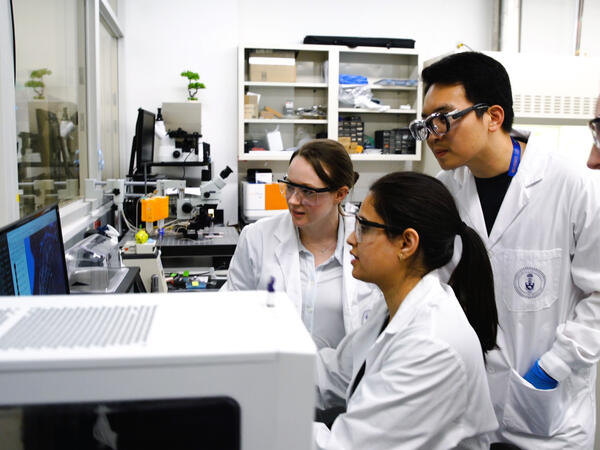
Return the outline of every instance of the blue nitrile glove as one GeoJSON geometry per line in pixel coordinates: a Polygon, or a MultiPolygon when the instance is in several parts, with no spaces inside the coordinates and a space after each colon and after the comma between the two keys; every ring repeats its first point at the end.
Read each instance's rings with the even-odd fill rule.
{"type": "Polygon", "coordinates": [[[558,381],[549,376],[539,365],[539,359],[535,363],[524,376],[523,378],[535,387],[535,388],[543,390],[553,389],[558,385],[558,381]]]}

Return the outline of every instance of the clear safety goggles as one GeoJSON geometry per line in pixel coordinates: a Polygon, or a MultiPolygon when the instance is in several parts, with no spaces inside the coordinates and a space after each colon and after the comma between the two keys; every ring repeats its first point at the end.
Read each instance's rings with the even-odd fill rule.
{"type": "Polygon", "coordinates": [[[476,111],[487,110],[489,106],[483,103],[479,103],[460,111],[456,110],[446,113],[438,112],[434,113],[422,120],[413,120],[409,125],[409,129],[413,137],[417,140],[423,141],[427,139],[431,133],[437,136],[442,136],[450,131],[450,120],[456,121],[463,117],[470,112],[476,110],[476,111]]]}
{"type": "Polygon", "coordinates": [[[285,197],[287,202],[295,194],[297,195],[299,202],[307,206],[313,206],[318,203],[325,193],[334,191],[330,187],[320,188],[315,188],[304,185],[291,182],[285,176],[284,179],[279,179],[278,182],[281,193],[285,197]]]}
{"type": "Polygon", "coordinates": [[[357,242],[360,243],[362,242],[363,238],[368,231],[369,228],[375,228],[382,229],[388,231],[395,231],[402,232],[403,230],[397,227],[390,226],[383,224],[375,222],[369,221],[361,217],[357,214],[355,214],[355,226],[354,230],[357,242]]]}
{"type": "Polygon", "coordinates": [[[594,142],[595,147],[600,150],[600,116],[598,116],[590,121],[589,123],[589,127],[591,131],[594,142]]]}

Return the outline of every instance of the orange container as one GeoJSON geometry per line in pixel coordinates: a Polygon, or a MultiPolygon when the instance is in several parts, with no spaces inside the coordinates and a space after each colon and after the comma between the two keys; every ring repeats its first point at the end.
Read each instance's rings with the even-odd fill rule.
{"type": "Polygon", "coordinates": [[[162,196],[160,197],[153,197],[146,199],[141,199],[141,220],[144,222],[154,222],[168,217],[168,210],[169,202],[167,196],[162,196]]]}
{"type": "Polygon", "coordinates": [[[285,197],[281,193],[278,183],[271,184],[265,184],[265,210],[282,210],[288,208],[287,203],[285,197]]]}

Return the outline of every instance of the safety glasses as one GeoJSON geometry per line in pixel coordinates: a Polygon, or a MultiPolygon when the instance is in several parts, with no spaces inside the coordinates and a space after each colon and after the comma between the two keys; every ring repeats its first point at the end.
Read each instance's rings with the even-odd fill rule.
{"type": "Polygon", "coordinates": [[[460,111],[455,110],[447,113],[438,112],[434,113],[422,120],[413,120],[409,125],[409,129],[413,137],[417,140],[423,141],[427,139],[431,133],[437,136],[442,136],[450,131],[450,120],[456,121],[463,117],[471,111],[478,111],[487,110],[489,106],[483,103],[479,103],[460,111]]]}
{"type": "Polygon", "coordinates": [[[365,234],[368,232],[368,228],[375,228],[382,229],[388,231],[396,231],[400,232],[404,231],[403,229],[375,222],[369,221],[361,217],[357,214],[355,214],[355,226],[354,230],[356,237],[357,242],[361,243],[365,234]]]}
{"type": "Polygon", "coordinates": [[[599,149],[600,149],[600,116],[598,116],[590,121],[589,123],[589,127],[592,133],[593,138],[595,147],[599,149]]]}
{"type": "Polygon", "coordinates": [[[287,202],[295,193],[298,197],[298,200],[303,204],[307,206],[315,206],[323,196],[324,193],[332,192],[333,191],[330,187],[320,188],[315,188],[291,182],[285,176],[284,179],[279,179],[278,183],[282,194],[286,199],[287,202]]]}

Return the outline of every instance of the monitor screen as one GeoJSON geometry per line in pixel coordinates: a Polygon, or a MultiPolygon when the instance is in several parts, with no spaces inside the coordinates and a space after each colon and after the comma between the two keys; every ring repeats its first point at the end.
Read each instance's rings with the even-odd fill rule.
{"type": "Polygon", "coordinates": [[[138,111],[138,117],[136,127],[137,163],[138,171],[143,170],[143,164],[153,162],[154,146],[154,135],[155,115],[152,113],[140,108],[138,111]]]}
{"type": "Polygon", "coordinates": [[[69,286],[65,260],[64,248],[57,204],[35,213],[0,230],[0,256],[2,271],[0,278],[0,295],[36,295],[69,294],[69,286]]]}

